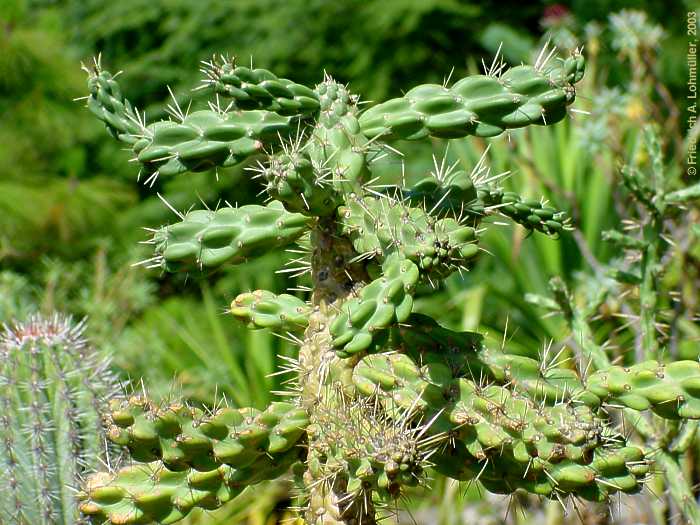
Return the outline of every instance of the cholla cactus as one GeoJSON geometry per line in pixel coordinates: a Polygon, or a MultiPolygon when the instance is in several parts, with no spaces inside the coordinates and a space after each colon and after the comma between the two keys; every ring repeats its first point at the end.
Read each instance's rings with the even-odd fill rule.
{"type": "Polygon", "coordinates": [[[0,460],[3,474],[0,480],[0,522],[20,525],[78,523],[80,518],[75,498],[75,491],[83,474],[92,471],[108,460],[109,448],[101,418],[101,408],[121,391],[109,368],[109,361],[87,345],[82,336],[84,323],[74,323],[68,318],[57,315],[49,318],[36,316],[7,326],[0,336],[0,460]]]}
{"type": "Polygon", "coordinates": [[[420,85],[393,99],[360,111],[357,97],[328,76],[313,89],[219,57],[205,63],[204,87],[216,95],[210,109],[184,114],[177,105],[170,107],[173,119],[148,124],[123,96],[113,76],[96,64],[90,69],[88,106],[115,137],[131,147],[147,184],[159,177],[229,166],[258,155],[248,170],[265,185],[270,203],[189,212],[153,233],[154,256],[148,264],[169,271],[198,271],[239,263],[297,241],[314,284],[307,299],[259,290],[235,298],[230,313],[251,327],[274,329],[299,341],[298,359],[289,367],[297,376],[293,398],[263,410],[222,408],[204,413],[177,402],[159,406],[139,396],[109,407],[110,438],[127,447],[136,463],[124,469],[92,475],[80,495],[82,511],[98,523],[174,523],[196,507],[213,510],[248,486],[283,474],[294,464],[304,495],[301,513],[309,525],[374,524],[382,507],[424,482],[428,467],[457,480],[478,480],[490,491],[507,494],[519,490],[554,499],[573,497],[602,502],[618,492],[637,493],[652,469],[647,449],[633,445],[614,427],[605,407],[622,405],[632,410],[651,409],[664,418],[700,418],[700,364],[681,361],[668,366],[650,361],[626,369],[605,364],[588,376],[570,365],[538,361],[486,346],[480,334],[452,332],[431,318],[413,312],[413,296],[419,283],[436,283],[456,271],[468,270],[480,255],[479,234],[491,215],[501,214],[529,229],[558,237],[568,226],[566,215],[542,202],[501,190],[480,164],[470,173],[440,168],[412,186],[403,186],[398,172],[395,186],[372,186],[372,163],[393,140],[497,136],[507,130],[532,124],[549,125],[564,119],[584,70],[584,59],[578,52],[562,60],[544,51],[535,65],[507,68],[497,59],[484,75],[470,76],[448,85],[420,85]]]}

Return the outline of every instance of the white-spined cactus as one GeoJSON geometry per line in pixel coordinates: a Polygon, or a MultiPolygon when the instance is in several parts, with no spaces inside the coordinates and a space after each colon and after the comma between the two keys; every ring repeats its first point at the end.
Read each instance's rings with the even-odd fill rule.
{"type": "Polygon", "coordinates": [[[32,316],[27,321],[8,324],[0,335],[0,458],[3,473],[0,477],[0,523],[34,525],[72,524],[82,522],[75,497],[75,492],[85,474],[99,468],[108,461],[109,447],[101,414],[104,405],[117,397],[121,390],[109,367],[109,360],[98,351],[90,347],[83,337],[84,323],[74,323],[70,318],[56,315],[50,317],[32,316]]]}

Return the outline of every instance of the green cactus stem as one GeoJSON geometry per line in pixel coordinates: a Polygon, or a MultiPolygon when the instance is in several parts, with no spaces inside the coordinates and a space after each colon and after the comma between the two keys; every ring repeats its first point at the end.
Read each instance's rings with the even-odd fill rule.
{"type": "Polygon", "coordinates": [[[156,407],[139,396],[124,401],[113,403],[107,416],[109,427],[109,438],[112,442],[127,447],[132,458],[142,462],[162,461],[169,470],[177,471],[193,468],[199,471],[211,470],[225,464],[237,468],[245,468],[259,460],[264,455],[271,457],[285,453],[302,439],[308,420],[306,412],[292,403],[273,403],[263,412],[250,408],[237,409],[222,408],[210,414],[179,403],[156,407]]]}
{"type": "Polygon", "coordinates": [[[239,207],[226,207],[215,210],[195,210],[183,215],[181,221],[172,225],[163,227],[155,232],[150,242],[155,246],[155,259],[150,262],[169,271],[177,271],[199,268],[213,269],[225,263],[238,264],[278,247],[287,246],[307,232],[313,220],[303,215],[286,211],[279,202],[272,202],[266,206],[254,205],[247,205],[239,207]]]}
{"type": "Polygon", "coordinates": [[[287,294],[277,294],[264,290],[257,290],[253,292],[244,293],[237,296],[231,304],[230,311],[232,315],[253,328],[267,328],[282,332],[294,332],[303,331],[308,325],[308,318],[312,309],[303,301],[294,296],[287,294]]]}
{"type": "Polygon", "coordinates": [[[236,66],[235,61],[223,56],[215,56],[209,61],[204,61],[201,71],[205,74],[202,88],[212,88],[215,93],[233,99],[237,109],[245,110],[262,109],[275,112],[281,115],[292,116],[298,115],[310,117],[318,113],[320,107],[319,96],[314,90],[290,80],[278,77],[268,70],[258,68],[254,69],[243,66],[236,66]]]}
{"type": "Polygon", "coordinates": [[[57,314],[51,317],[34,316],[23,322],[15,322],[5,327],[0,338],[0,460],[3,474],[0,479],[0,522],[22,525],[51,525],[59,523],[72,524],[81,522],[73,492],[86,473],[99,467],[108,460],[109,451],[105,446],[105,431],[100,414],[101,407],[120,393],[117,381],[109,371],[109,359],[89,346],[83,336],[85,324],[74,322],[69,318],[57,314]]]}
{"type": "Polygon", "coordinates": [[[562,120],[566,115],[566,109],[575,99],[574,84],[583,77],[584,61],[583,56],[577,55],[552,65],[518,66],[499,73],[466,77],[458,81],[451,87],[429,84],[417,86],[409,90],[403,97],[390,100],[374,106],[362,114],[360,122],[363,133],[370,138],[417,140],[429,137],[458,138],[470,135],[485,137],[500,135],[503,131],[533,124],[548,125],[562,120]]]}

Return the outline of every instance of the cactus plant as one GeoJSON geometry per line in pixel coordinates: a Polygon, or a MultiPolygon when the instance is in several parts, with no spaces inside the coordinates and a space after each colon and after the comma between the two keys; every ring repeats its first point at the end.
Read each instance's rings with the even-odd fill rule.
{"type": "Polygon", "coordinates": [[[425,482],[429,468],[453,479],[479,481],[491,492],[524,491],[559,501],[568,497],[604,502],[616,493],[638,493],[653,471],[653,448],[630,439],[616,426],[610,410],[619,406],[636,413],[649,409],[672,422],[700,419],[700,365],[691,361],[662,365],[651,358],[628,369],[599,358],[594,372],[562,362],[541,362],[488,346],[478,333],[454,332],[413,310],[416,288],[468,269],[479,259],[479,234],[493,215],[506,216],[529,230],[557,237],[570,228],[566,213],[500,188],[491,180],[461,171],[430,173],[412,187],[400,183],[378,191],[372,184],[372,160],[395,140],[494,136],[527,125],[552,125],[565,117],[585,68],[582,53],[555,59],[544,50],[536,64],[508,69],[497,59],[485,74],[466,77],[451,85],[417,85],[403,96],[360,110],[358,97],[327,75],[312,89],[221,57],[204,63],[204,88],[216,96],[210,109],[186,114],[173,106],[172,119],[148,124],[124,97],[114,77],[97,62],[89,69],[88,108],[129,148],[152,184],[156,177],[228,166],[249,159],[248,171],[263,182],[271,203],[191,211],[153,233],[154,256],[147,263],[166,271],[195,271],[239,263],[298,241],[308,252],[312,289],[308,299],[258,289],[235,298],[229,311],[252,328],[271,328],[300,342],[291,399],[260,411],[244,408],[197,411],[178,401],[163,406],[139,397],[109,406],[110,439],[127,448],[135,463],[126,468],[90,476],[79,495],[81,511],[96,523],[174,523],[196,507],[212,510],[234,497],[244,488],[292,469],[301,489],[301,518],[310,525],[375,524],[383,507],[425,482]]]}
{"type": "Polygon", "coordinates": [[[70,318],[56,315],[50,317],[33,316],[24,322],[16,322],[6,326],[0,338],[0,399],[3,405],[0,420],[0,460],[3,470],[0,494],[0,523],[35,524],[67,524],[82,523],[74,493],[84,473],[94,470],[108,460],[109,449],[100,409],[121,391],[109,368],[109,361],[87,345],[82,335],[86,324],[73,322],[70,318]]]}

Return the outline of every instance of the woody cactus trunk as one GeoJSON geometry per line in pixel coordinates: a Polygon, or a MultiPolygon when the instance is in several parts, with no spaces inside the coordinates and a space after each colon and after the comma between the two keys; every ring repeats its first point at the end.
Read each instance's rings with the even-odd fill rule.
{"type": "Polygon", "coordinates": [[[268,203],[188,211],[177,222],[154,231],[151,240],[155,253],[148,265],[174,272],[199,272],[246,261],[297,242],[301,269],[309,269],[313,283],[307,298],[260,289],[238,296],[229,312],[250,327],[272,329],[299,342],[292,397],[264,409],[222,407],[204,412],[181,402],[159,404],[139,396],[112,403],[107,413],[111,440],[128,448],[134,463],[115,471],[90,476],[79,496],[81,511],[99,524],[175,523],[195,508],[216,509],[253,484],[293,471],[302,489],[301,516],[309,525],[374,524],[383,510],[412,487],[424,485],[428,469],[457,480],[479,480],[488,491],[507,494],[520,490],[560,501],[569,496],[600,502],[619,492],[636,494],[653,469],[646,448],[632,444],[614,427],[606,406],[648,409],[669,420],[700,418],[700,364],[688,360],[665,365],[651,360],[626,369],[604,363],[588,376],[569,364],[542,362],[487,347],[481,334],[452,332],[430,317],[413,312],[414,291],[423,283],[436,284],[454,272],[468,271],[480,255],[479,235],[492,215],[506,216],[529,229],[557,237],[569,228],[566,215],[542,202],[502,190],[480,162],[471,173],[440,167],[410,187],[397,172],[394,185],[373,185],[373,164],[396,140],[415,141],[434,138],[491,137],[528,125],[551,125],[565,118],[585,69],[582,54],[556,59],[545,50],[536,64],[509,68],[497,60],[485,74],[466,77],[450,85],[418,85],[400,97],[360,110],[358,97],[328,76],[312,89],[263,70],[244,67],[222,57],[204,63],[204,88],[214,95],[209,109],[185,114],[175,102],[170,108],[172,119],[150,123],[123,97],[115,78],[96,62],[89,70],[88,106],[115,138],[129,145],[147,185],[160,177],[230,166],[249,160],[248,172],[265,185],[268,203]]]}

